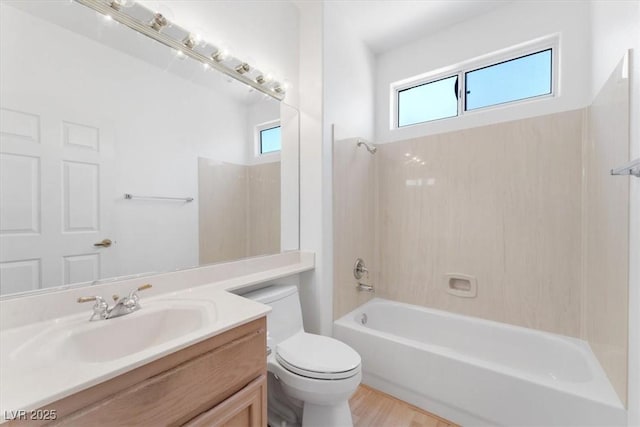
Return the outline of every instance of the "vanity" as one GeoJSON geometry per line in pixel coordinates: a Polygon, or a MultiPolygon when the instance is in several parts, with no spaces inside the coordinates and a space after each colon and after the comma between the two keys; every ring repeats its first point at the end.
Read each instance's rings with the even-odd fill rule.
{"type": "Polygon", "coordinates": [[[128,425],[166,425],[209,426],[214,425],[253,426],[266,425],[266,321],[264,316],[256,320],[246,323],[99,384],[47,405],[35,411],[27,411],[25,417],[29,422],[14,421],[7,424],[64,426],[85,425],[117,426],[128,425]]]}
{"type": "Polygon", "coordinates": [[[266,425],[266,315],[271,309],[267,306],[236,295],[230,291],[253,288],[268,282],[297,279],[297,274],[314,268],[314,254],[303,252],[292,252],[220,264],[145,278],[94,286],[90,291],[97,295],[122,294],[144,285],[147,279],[154,287],[140,293],[140,310],[113,319],[89,321],[92,309],[75,301],[88,293],[86,288],[76,288],[0,301],[1,328],[0,333],[0,405],[7,425],[266,425]],[[25,310],[36,307],[42,310],[25,310]]]}

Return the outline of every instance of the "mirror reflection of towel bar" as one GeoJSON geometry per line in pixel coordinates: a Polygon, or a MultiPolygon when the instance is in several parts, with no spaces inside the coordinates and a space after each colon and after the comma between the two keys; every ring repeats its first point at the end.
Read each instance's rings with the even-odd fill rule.
{"type": "Polygon", "coordinates": [[[130,200],[134,199],[157,200],[183,201],[188,203],[193,201],[195,199],[192,197],[174,197],[152,196],[148,196],[134,195],[127,193],[124,194],[124,199],[130,200]]]}
{"type": "Polygon", "coordinates": [[[611,175],[632,175],[636,177],[640,177],[640,158],[636,158],[638,159],[633,160],[622,166],[617,168],[611,169],[611,175]]]}

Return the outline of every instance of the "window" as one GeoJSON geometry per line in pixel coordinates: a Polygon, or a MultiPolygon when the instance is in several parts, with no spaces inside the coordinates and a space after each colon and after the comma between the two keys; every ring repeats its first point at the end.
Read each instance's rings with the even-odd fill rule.
{"type": "Polygon", "coordinates": [[[259,129],[259,154],[265,154],[279,152],[281,149],[281,129],[280,124],[276,126],[268,127],[259,129]]]}
{"type": "Polygon", "coordinates": [[[551,36],[531,42],[508,51],[502,51],[491,56],[472,60],[425,75],[420,78],[402,82],[392,86],[394,109],[392,127],[398,128],[415,124],[465,115],[484,108],[533,98],[553,95],[557,65],[556,59],[558,42],[558,36],[551,36]]]}
{"type": "Polygon", "coordinates": [[[466,90],[465,107],[467,111],[494,105],[535,97],[552,93],[552,49],[542,51],[478,69],[465,73],[465,86],[466,90]]]}
{"type": "Polygon", "coordinates": [[[458,76],[456,75],[398,91],[398,127],[434,120],[456,116],[458,115],[458,76]]]}

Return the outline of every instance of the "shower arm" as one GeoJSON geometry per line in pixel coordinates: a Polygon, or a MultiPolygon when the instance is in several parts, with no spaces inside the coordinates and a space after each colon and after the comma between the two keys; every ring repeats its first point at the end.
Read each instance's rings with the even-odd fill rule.
{"type": "Polygon", "coordinates": [[[377,149],[376,147],[371,144],[367,143],[366,141],[362,139],[358,139],[357,142],[357,146],[359,147],[362,145],[364,145],[369,153],[374,154],[376,153],[377,149]]]}

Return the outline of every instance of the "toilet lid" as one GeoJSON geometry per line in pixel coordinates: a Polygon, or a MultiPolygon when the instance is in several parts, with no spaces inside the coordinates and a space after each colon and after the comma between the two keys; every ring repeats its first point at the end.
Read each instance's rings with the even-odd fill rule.
{"type": "Polygon", "coordinates": [[[276,357],[283,367],[290,371],[303,376],[319,379],[337,379],[348,378],[358,373],[360,368],[361,359],[358,353],[347,345],[333,338],[301,332],[291,337],[278,344],[276,348],[276,357]]]}

